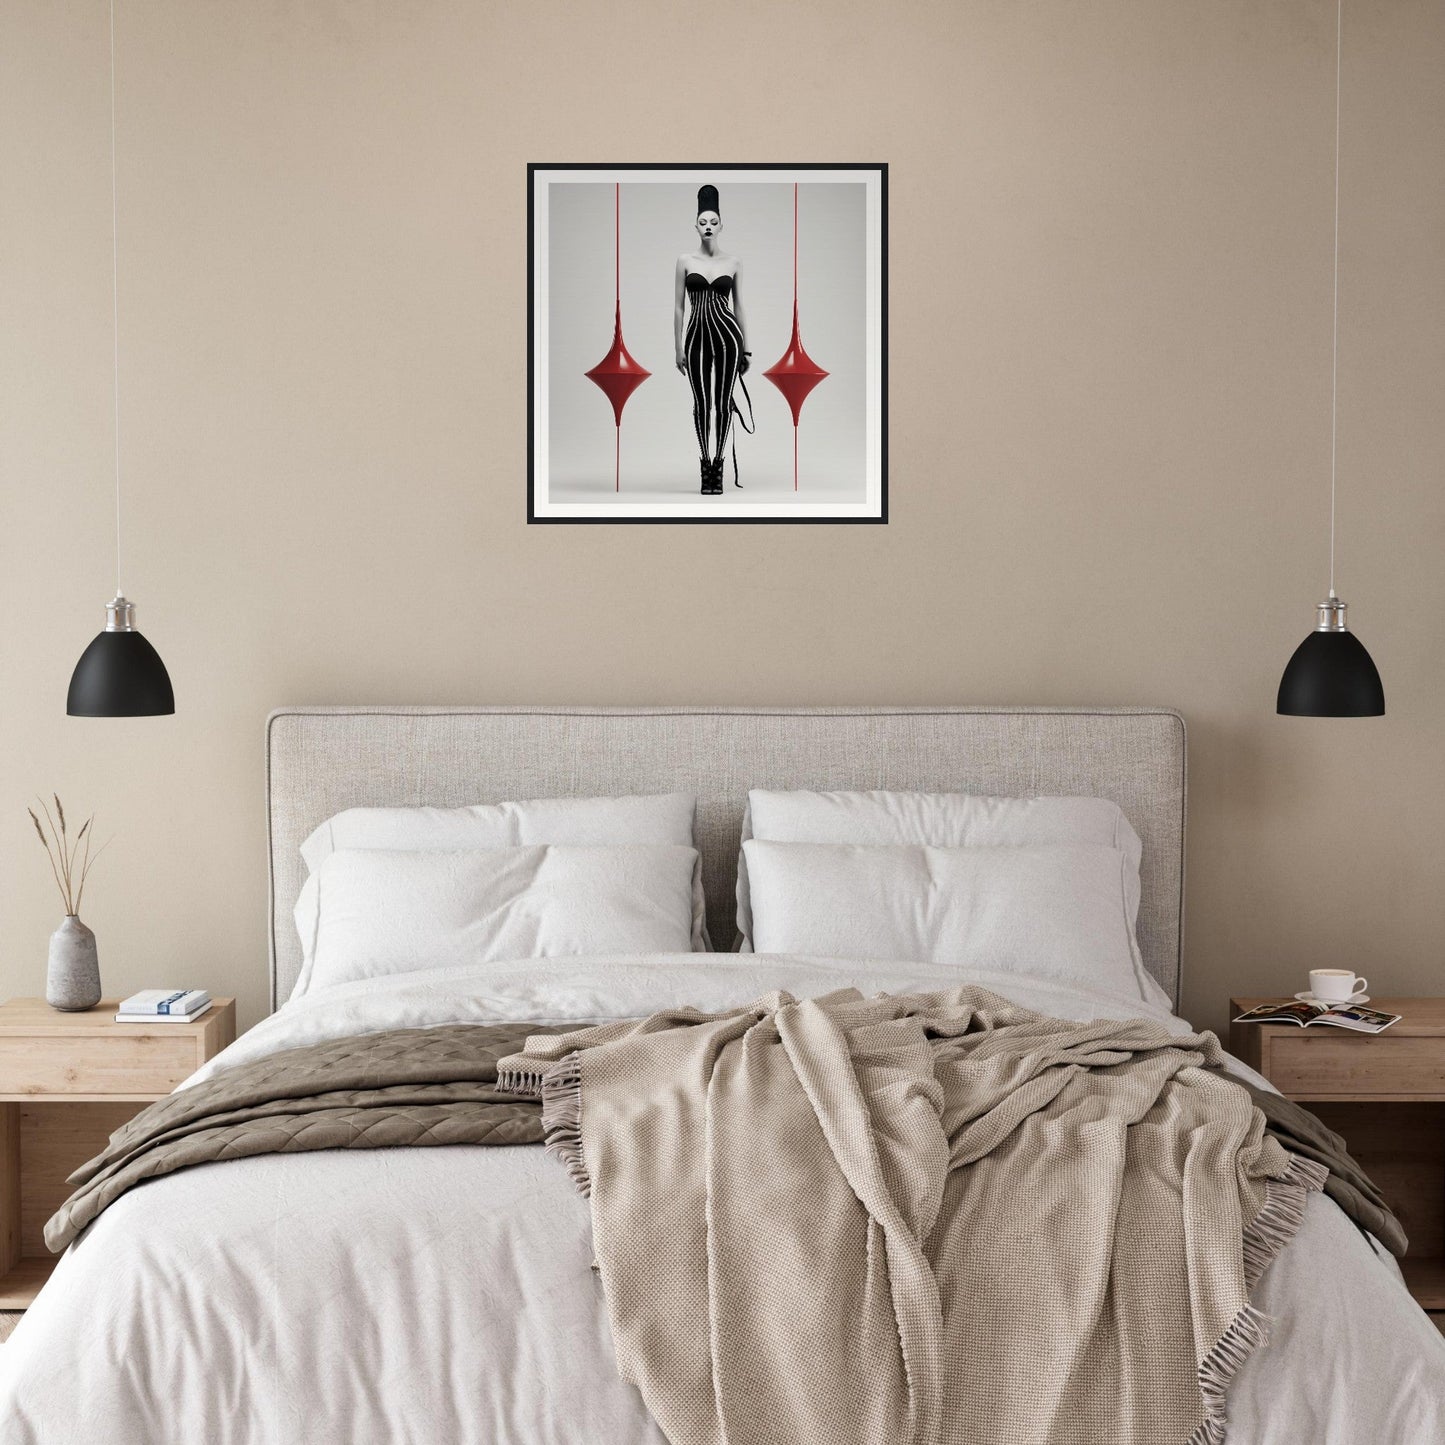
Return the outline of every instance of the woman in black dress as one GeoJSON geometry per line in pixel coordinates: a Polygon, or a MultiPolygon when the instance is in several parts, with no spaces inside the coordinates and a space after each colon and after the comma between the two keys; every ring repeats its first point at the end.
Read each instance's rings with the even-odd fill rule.
{"type": "MultiPolygon", "coordinates": [[[[740,292],[741,262],[721,251],[717,240],[722,226],[717,188],[708,184],[699,188],[695,226],[699,236],[699,249],[679,256],[676,267],[674,328],[677,366],[690,383],[693,399],[693,416],[700,454],[702,494],[723,493],[723,460],[732,427],[734,389],[749,366],[745,320],[740,292]]],[[[734,448],[734,484],[738,484],[734,448]]]]}

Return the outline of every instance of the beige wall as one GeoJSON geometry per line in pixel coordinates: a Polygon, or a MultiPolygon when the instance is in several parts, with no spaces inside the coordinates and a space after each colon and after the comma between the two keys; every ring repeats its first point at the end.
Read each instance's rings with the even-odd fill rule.
{"type": "Polygon", "coordinates": [[[274,704],[341,701],[1164,702],[1186,713],[1192,742],[1185,1012],[1218,1026],[1228,991],[1292,988],[1311,963],[1357,966],[1381,991],[1445,992],[1445,626],[1442,366],[1445,362],[1445,7],[1421,0],[1347,4],[1342,195],[1339,587],[1385,678],[1390,714],[1377,722],[1277,719],[1273,689],[1326,584],[1333,12],[1328,0],[759,5],[406,3],[119,1],[126,588],[175,679],[176,718],[104,722],[64,717],[67,677],[111,593],[110,364],[106,21],[103,1],[0,0],[0,590],[0,994],[40,992],[57,901],[22,807],[38,789],[96,809],[113,842],[86,900],[109,990],[193,982],[240,995],[245,1024],[265,1008],[262,719],[274,704]],[[891,524],[885,528],[525,526],[525,162],[694,159],[885,160],[891,164],[891,524]]]}

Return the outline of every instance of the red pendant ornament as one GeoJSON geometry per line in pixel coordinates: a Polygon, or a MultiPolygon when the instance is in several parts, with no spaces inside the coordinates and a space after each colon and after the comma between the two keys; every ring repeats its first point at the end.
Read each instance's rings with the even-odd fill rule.
{"type": "Polygon", "coordinates": [[[791,340],[781,360],[764,373],[782,393],[790,406],[794,427],[798,426],[803,402],[811,392],[829,373],[818,366],[806,352],[800,338],[797,305],[795,300],[791,340]]]}
{"type": "Polygon", "coordinates": [[[782,393],[790,408],[794,427],[794,489],[798,491],[798,428],[803,404],[810,392],[830,374],[815,363],[802,346],[799,327],[797,289],[798,215],[798,187],[795,181],[794,252],[794,296],[792,329],[790,343],[782,358],[763,373],[782,393]]]}
{"type": "Polygon", "coordinates": [[[652,374],[630,355],[623,340],[620,307],[620,183],[614,185],[615,264],[615,319],[612,346],[601,361],[585,373],[605,394],[612,406],[617,432],[615,447],[615,490],[620,492],[620,429],[623,410],[632,393],[652,374]]]}
{"type": "Polygon", "coordinates": [[[632,392],[652,374],[633,358],[626,349],[622,334],[619,302],[616,309],[613,343],[606,356],[596,365],[585,373],[606,395],[613,408],[616,426],[620,427],[623,409],[632,392]]]}

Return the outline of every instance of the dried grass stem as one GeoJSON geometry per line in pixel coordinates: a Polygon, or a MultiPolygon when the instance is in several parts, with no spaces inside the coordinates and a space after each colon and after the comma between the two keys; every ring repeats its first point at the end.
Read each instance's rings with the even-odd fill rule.
{"type": "Polygon", "coordinates": [[[37,797],[49,834],[32,807],[26,809],[45,850],[67,915],[78,915],[86,881],[92,864],[104,851],[104,845],[92,856],[91,847],[95,814],[87,818],[73,838],[69,835],[64,809],[58,794],[53,794],[55,818],[44,800],[37,797]]]}

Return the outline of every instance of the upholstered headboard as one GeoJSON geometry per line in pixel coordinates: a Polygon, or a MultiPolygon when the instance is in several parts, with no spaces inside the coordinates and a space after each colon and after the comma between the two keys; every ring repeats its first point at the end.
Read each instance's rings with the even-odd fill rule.
{"type": "Polygon", "coordinates": [[[968,708],[496,707],[379,707],[281,708],[267,720],[267,777],[272,1007],[289,997],[302,961],[292,913],[305,873],[298,846],[324,819],[349,806],[448,806],[552,796],[603,796],[680,790],[695,794],[710,931],[716,948],[729,948],[734,938],[734,888],[742,817],[748,788],[905,789],[1019,795],[1096,795],[1121,805],[1144,843],[1138,936],[1146,966],[1177,1004],[1180,984],[1186,784],[1185,728],[1180,714],[1161,708],[968,708]]]}

